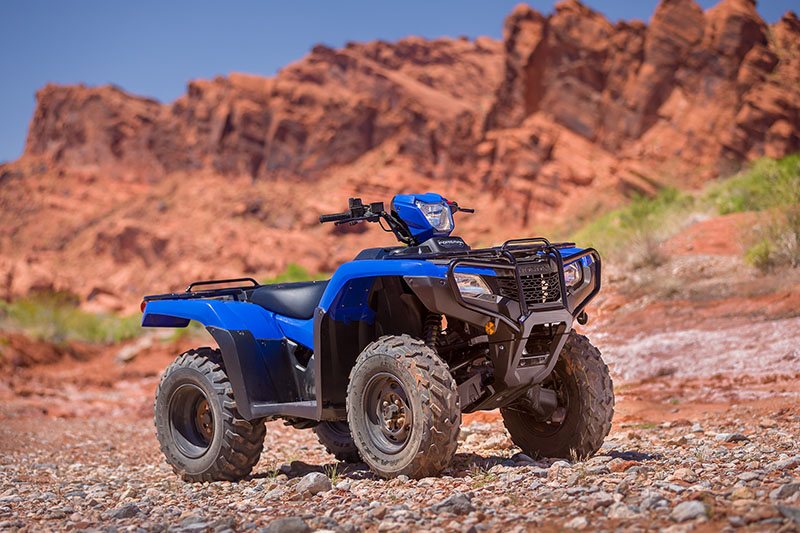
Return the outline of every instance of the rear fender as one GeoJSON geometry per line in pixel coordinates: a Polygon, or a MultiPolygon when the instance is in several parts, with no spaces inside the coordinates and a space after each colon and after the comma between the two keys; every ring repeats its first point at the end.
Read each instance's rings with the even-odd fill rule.
{"type": "Polygon", "coordinates": [[[283,335],[275,320],[275,314],[268,311],[254,304],[244,302],[200,299],[153,300],[148,301],[143,315],[142,322],[142,327],[186,327],[190,320],[194,320],[208,327],[227,330],[249,330],[255,338],[264,339],[281,339],[283,335]]]}
{"type": "Polygon", "coordinates": [[[219,346],[226,372],[230,380],[238,410],[245,419],[254,419],[253,405],[264,403],[279,403],[296,402],[303,399],[298,375],[295,371],[294,345],[287,342],[274,314],[256,305],[244,302],[196,299],[152,300],[147,302],[142,321],[144,327],[186,327],[191,319],[204,324],[219,346]]]}

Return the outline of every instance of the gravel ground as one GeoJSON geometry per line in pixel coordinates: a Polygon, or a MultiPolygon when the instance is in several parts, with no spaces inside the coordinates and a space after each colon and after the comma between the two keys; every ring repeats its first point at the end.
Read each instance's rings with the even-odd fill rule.
{"type": "MultiPolygon", "coordinates": [[[[796,394],[738,404],[675,403],[682,390],[663,383],[620,387],[616,424],[599,455],[585,462],[535,461],[514,449],[498,417],[491,413],[465,419],[458,454],[452,468],[439,478],[379,480],[362,465],[336,464],[317,443],[312,432],[294,430],[276,422],[268,424],[267,447],[252,477],[239,483],[187,484],[178,480],[161,458],[150,421],[145,418],[51,418],[16,415],[12,404],[0,408],[4,422],[0,430],[0,530],[199,531],[258,530],[275,531],[411,531],[423,529],[433,531],[631,530],[662,529],[671,531],[735,529],[794,531],[800,528],[800,422],[796,394]]],[[[793,383],[790,379],[778,380],[772,386],[793,383]]]]}

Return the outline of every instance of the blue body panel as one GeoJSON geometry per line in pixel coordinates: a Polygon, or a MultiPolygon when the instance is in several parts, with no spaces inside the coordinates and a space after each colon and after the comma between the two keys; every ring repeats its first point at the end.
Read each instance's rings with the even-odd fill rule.
{"type": "Polygon", "coordinates": [[[176,299],[174,300],[154,300],[148,302],[143,315],[142,326],[149,327],[185,327],[189,320],[194,320],[208,327],[214,327],[227,330],[250,330],[256,338],[269,339],[279,339],[283,337],[282,332],[275,320],[276,314],[250,303],[231,301],[200,299],[176,299]],[[176,324],[175,318],[183,319],[182,324],[176,324]]]}
{"type": "Polygon", "coordinates": [[[410,194],[396,195],[392,201],[392,208],[406,224],[417,242],[423,242],[433,237],[445,237],[450,235],[454,228],[454,222],[451,210],[447,206],[445,209],[450,222],[449,229],[445,231],[439,230],[433,227],[416,204],[418,201],[428,204],[442,204],[448,202],[441,195],[434,193],[427,193],[423,194],[410,194]]]}
{"type": "MultiPolygon", "coordinates": [[[[186,327],[191,319],[206,326],[229,330],[249,330],[256,339],[279,339],[286,338],[314,350],[314,319],[297,319],[278,315],[251,303],[225,300],[197,299],[149,300],[143,316],[142,325],[152,327],[186,327]]],[[[334,274],[323,295],[318,307],[334,319],[341,322],[364,321],[371,323],[374,319],[373,312],[366,303],[375,278],[383,276],[404,276],[446,278],[447,265],[424,260],[405,259],[352,261],[342,264],[334,274]]],[[[494,269],[466,267],[456,267],[458,272],[495,276],[494,269]]],[[[559,249],[565,262],[569,264],[569,257],[584,250],[571,247],[559,249]]],[[[586,257],[580,260],[586,265],[591,262],[591,258],[586,257]]]]}
{"type": "MultiPolygon", "coordinates": [[[[255,304],[244,302],[204,299],[176,299],[172,300],[154,300],[147,302],[141,325],[148,327],[186,327],[191,319],[207,326],[230,330],[250,330],[256,339],[275,339],[286,338],[312,349],[314,345],[314,318],[304,320],[281,316],[266,310],[255,304]]],[[[365,304],[375,277],[386,276],[420,276],[446,278],[447,266],[423,260],[392,259],[388,260],[362,260],[349,262],[340,266],[330,281],[318,306],[334,319],[345,322],[364,320],[370,323],[373,319],[373,311],[365,304]]],[[[457,268],[459,272],[487,275],[495,275],[493,270],[467,267],[457,268]]]]}

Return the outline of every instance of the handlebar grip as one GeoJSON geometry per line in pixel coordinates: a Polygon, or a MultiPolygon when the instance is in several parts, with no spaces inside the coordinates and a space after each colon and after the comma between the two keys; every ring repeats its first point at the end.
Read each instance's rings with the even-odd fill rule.
{"type": "Polygon", "coordinates": [[[319,219],[320,223],[333,222],[345,220],[350,217],[349,213],[333,213],[335,214],[320,215],[319,219]]]}

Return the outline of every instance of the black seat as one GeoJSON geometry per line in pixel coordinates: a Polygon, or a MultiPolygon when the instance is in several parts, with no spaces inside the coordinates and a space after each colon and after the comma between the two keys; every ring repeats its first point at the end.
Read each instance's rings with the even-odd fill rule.
{"type": "Polygon", "coordinates": [[[302,319],[311,319],[315,309],[319,303],[330,280],[319,281],[271,284],[259,287],[250,292],[249,301],[267,310],[288,317],[302,319]]]}

